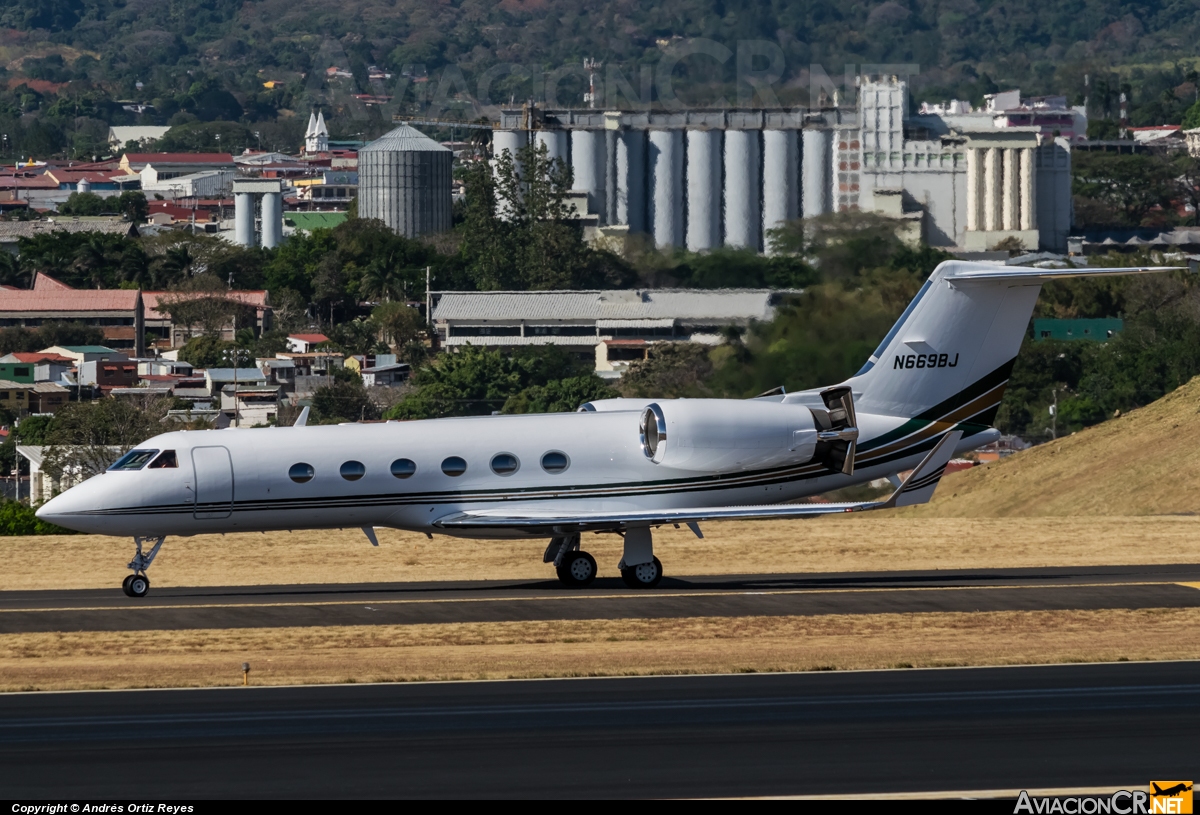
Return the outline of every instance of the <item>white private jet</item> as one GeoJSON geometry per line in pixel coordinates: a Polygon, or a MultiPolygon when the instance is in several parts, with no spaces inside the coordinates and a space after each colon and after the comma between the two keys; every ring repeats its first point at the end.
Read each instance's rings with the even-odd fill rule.
{"type": "Polygon", "coordinates": [[[476,417],[304,427],[307,410],[295,427],[168,432],[148,440],[100,474],[54,498],[36,512],[39,518],[79,532],[133,536],[137,550],[122,588],[129,596],[143,597],[150,587],[146,572],[168,535],[360,527],[374,546],[376,526],[469,538],[551,538],[543,557],[567,586],[587,586],[597,574],[596,561],[579,546],[584,531],[623,536],[622,577],[630,587],[655,587],[664,573],[652,545],[652,527],[685,524],[700,537],[699,523],[710,520],[799,518],[902,506],[929,501],[950,457],[998,439],[993,421],[1042,284],[1046,279],[1159,271],[1153,268],[1044,270],[948,260],[938,266],[862,369],[840,386],[794,393],[775,392],[752,399],[611,399],[584,404],[576,413],[476,417]],[[888,500],[858,503],[789,503],[801,498],[885,477],[898,486],[888,500]],[[896,474],[913,470],[902,483],[896,474]]]}

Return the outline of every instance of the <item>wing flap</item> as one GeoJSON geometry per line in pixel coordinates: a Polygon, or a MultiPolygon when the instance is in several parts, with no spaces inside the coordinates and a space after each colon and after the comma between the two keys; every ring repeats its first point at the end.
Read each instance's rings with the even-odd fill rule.
{"type": "Polygon", "coordinates": [[[760,520],[813,517],[890,508],[925,503],[930,499],[962,435],[962,431],[953,431],[943,436],[930,452],[888,499],[874,502],[812,504],[788,504],[590,512],[560,511],[550,509],[515,512],[501,509],[468,510],[439,518],[433,525],[447,530],[464,529],[480,530],[491,529],[519,530],[531,533],[573,534],[577,532],[622,529],[629,527],[654,526],[672,523],[685,524],[722,520],[760,520]]]}

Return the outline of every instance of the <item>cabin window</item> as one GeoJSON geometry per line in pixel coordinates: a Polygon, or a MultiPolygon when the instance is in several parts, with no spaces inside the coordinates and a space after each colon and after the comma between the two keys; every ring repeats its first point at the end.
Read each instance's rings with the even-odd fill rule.
{"type": "Polygon", "coordinates": [[[463,458],[455,456],[447,457],[442,463],[441,468],[446,475],[453,477],[459,476],[466,472],[467,468],[467,464],[463,458]]]}
{"type": "Polygon", "coordinates": [[[149,466],[149,469],[174,468],[178,467],[177,456],[175,450],[166,450],[158,455],[149,466]]]}
{"type": "Polygon", "coordinates": [[[519,470],[520,464],[518,459],[515,455],[508,453],[499,453],[492,458],[490,467],[496,475],[508,476],[513,474],[519,470]]]}
{"type": "Polygon", "coordinates": [[[304,463],[298,463],[291,466],[288,475],[295,483],[305,483],[311,480],[315,475],[315,470],[310,464],[304,463]]]}
{"type": "Polygon", "coordinates": [[[551,451],[544,454],[541,460],[541,466],[547,473],[556,474],[563,472],[569,468],[570,464],[570,459],[566,454],[560,451],[551,451]]]}
{"type": "Polygon", "coordinates": [[[341,476],[346,480],[351,481],[356,481],[362,478],[365,474],[365,467],[361,462],[355,461],[348,461],[341,465],[340,472],[341,476]]]}
{"type": "Polygon", "coordinates": [[[109,468],[110,471],[125,470],[123,471],[138,470],[144,467],[147,463],[153,459],[158,450],[133,450],[122,457],[109,468]]]}
{"type": "Polygon", "coordinates": [[[411,477],[416,471],[416,464],[412,460],[401,458],[392,462],[390,469],[392,475],[397,478],[404,479],[411,477]]]}

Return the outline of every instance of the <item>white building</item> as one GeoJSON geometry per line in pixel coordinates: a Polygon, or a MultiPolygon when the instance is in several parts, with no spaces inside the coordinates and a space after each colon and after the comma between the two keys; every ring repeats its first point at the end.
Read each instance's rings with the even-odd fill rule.
{"type": "Polygon", "coordinates": [[[169,200],[184,198],[219,198],[228,195],[236,175],[235,170],[212,170],[160,179],[158,171],[150,164],[140,172],[142,190],[151,196],[158,194],[169,200]]]}

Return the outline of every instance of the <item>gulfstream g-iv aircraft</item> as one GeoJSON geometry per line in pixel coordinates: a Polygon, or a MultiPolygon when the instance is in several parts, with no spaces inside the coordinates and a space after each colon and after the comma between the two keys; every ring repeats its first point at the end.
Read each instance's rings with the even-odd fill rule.
{"type": "Polygon", "coordinates": [[[149,439],[100,474],[52,499],[36,512],[41,519],[81,532],[134,536],[136,551],[123,590],[139,598],[149,591],[147,571],[167,536],[232,532],[359,527],[376,546],[375,526],[472,538],[549,538],[543,557],[567,586],[587,586],[598,572],[595,560],[580,547],[584,532],[622,535],[621,576],[630,587],[656,587],[664,571],[653,551],[652,528],[685,523],[700,537],[700,523],[708,520],[798,518],[901,506],[929,501],[950,457],[999,438],[992,424],[1043,281],[1054,278],[1160,271],[1156,269],[1034,269],[950,261],[940,264],[863,367],[846,382],[820,390],[772,393],[751,399],[611,399],[584,404],[577,413],[473,417],[331,426],[293,427],[170,432],[149,439]],[[793,500],[884,477],[899,485],[886,501],[838,504],[795,504],[793,500]],[[902,483],[896,473],[913,470],[902,483]]]}

